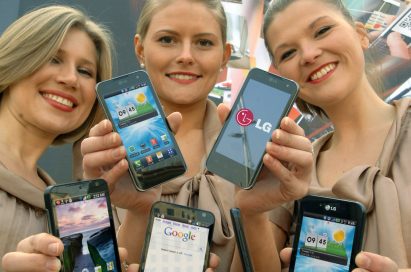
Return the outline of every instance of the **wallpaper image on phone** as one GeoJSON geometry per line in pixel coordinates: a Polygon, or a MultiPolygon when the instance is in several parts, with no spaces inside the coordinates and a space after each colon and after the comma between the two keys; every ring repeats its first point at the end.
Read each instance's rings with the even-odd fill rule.
{"type": "Polygon", "coordinates": [[[349,271],[353,243],[356,226],[356,221],[343,219],[322,215],[307,213],[303,215],[301,230],[299,237],[294,271],[349,271]]]}
{"type": "Polygon", "coordinates": [[[153,167],[160,162],[176,156],[177,152],[174,146],[165,123],[160,114],[149,86],[143,84],[134,86],[117,91],[104,97],[106,103],[114,124],[121,138],[126,149],[130,164],[137,173],[142,173],[145,168],[153,167]]]}
{"type": "Polygon", "coordinates": [[[221,154],[255,171],[259,163],[267,142],[271,136],[272,131],[277,124],[266,122],[269,120],[280,120],[283,111],[289,101],[291,94],[280,90],[272,91],[273,87],[259,82],[250,78],[247,88],[244,90],[242,98],[232,110],[236,114],[235,118],[231,118],[224,132],[226,136],[221,138],[216,148],[216,152],[221,154]],[[260,105],[265,105],[270,100],[270,107],[263,107],[260,105]],[[255,94],[255,90],[259,90],[258,95],[255,94]]]}
{"type": "Polygon", "coordinates": [[[64,258],[65,271],[84,272],[92,272],[119,271],[116,267],[115,244],[113,240],[110,225],[110,221],[105,193],[101,192],[70,198],[58,198],[58,195],[52,195],[53,203],[57,220],[59,235],[64,245],[63,260],[64,258]]]}
{"type": "Polygon", "coordinates": [[[203,227],[193,222],[193,224],[188,224],[164,218],[161,214],[156,214],[154,218],[144,271],[180,271],[184,272],[203,271],[204,263],[207,251],[209,232],[209,228],[203,227]]]}

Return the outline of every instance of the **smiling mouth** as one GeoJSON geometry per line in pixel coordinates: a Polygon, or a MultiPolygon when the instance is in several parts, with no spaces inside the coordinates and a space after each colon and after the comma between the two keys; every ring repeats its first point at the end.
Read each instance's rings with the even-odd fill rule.
{"type": "Polygon", "coordinates": [[[323,67],[318,71],[310,75],[309,80],[310,81],[317,81],[319,80],[335,69],[336,65],[335,63],[331,63],[323,67]]]}
{"type": "Polygon", "coordinates": [[[54,101],[58,103],[68,107],[73,108],[76,106],[73,102],[67,99],[60,96],[48,93],[42,93],[42,96],[46,98],[54,101]]]}
{"type": "Polygon", "coordinates": [[[172,79],[183,80],[194,80],[200,78],[201,76],[194,75],[182,74],[167,74],[167,78],[168,77],[172,79]]]}

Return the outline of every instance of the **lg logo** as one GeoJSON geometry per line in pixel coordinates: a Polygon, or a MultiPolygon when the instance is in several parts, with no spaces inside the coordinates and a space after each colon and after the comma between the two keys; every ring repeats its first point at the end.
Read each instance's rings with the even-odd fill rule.
{"type": "MultiPolygon", "coordinates": [[[[254,120],[254,116],[251,110],[244,108],[238,111],[236,115],[236,120],[239,125],[244,127],[250,125],[254,120]]],[[[260,119],[257,119],[255,126],[256,128],[265,132],[268,133],[270,132],[272,128],[272,124],[268,122],[264,122],[260,119]]]]}
{"type": "Polygon", "coordinates": [[[327,205],[329,204],[325,205],[325,210],[330,211],[328,210],[335,211],[336,211],[336,207],[335,206],[327,205]]]}

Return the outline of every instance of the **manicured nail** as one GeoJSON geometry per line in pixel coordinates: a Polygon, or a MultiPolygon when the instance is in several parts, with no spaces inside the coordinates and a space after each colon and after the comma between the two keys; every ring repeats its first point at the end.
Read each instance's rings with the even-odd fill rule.
{"type": "Polygon", "coordinates": [[[59,244],[57,243],[53,243],[48,246],[49,253],[53,255],[54,256],[56,256],[58,252],[59,246],[59,244]]]}
{"type": "Polygon", "coordinates": [[[52,260],[47,261],[46,266],[47,271],[59,271],[59,270],[61,266],[60,260],[59,260],[55,258],[52,260]]]}
{"type": "Polygon", "coordinates": [[[365,254],[361,254],[358,256],[357,263],[358,261],[358,266],[362,268],[368,269],[370,267],[371,263],[371,259],[365,254]]]}

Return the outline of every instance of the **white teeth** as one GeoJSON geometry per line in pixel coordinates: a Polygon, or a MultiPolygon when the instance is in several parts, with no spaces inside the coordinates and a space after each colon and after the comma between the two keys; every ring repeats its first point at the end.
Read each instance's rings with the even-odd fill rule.
{"type": "Polygon", "coordinates": [[[62,97],[52,94],[47,93],[43,93],[43,96],[57,102],[61,104],[72,108],[75,105],[71,101],[62,97]]]}
{"type": "Polygon", "coordinates": [[[175,74],[171,74],[169,75],[171,79],[172,78],[173,78],[181,80],[190,80],[195,78],[197,77],[189,75],[175,74]]]}
{"type": "Polygon", "coordinates": [[[336,66],[334,63],[331,63],[321,69],[321,70],[310,76],[310,80],[316,80],[321,78],[327,74],[329,72],[333,70],[336,66]]]}

